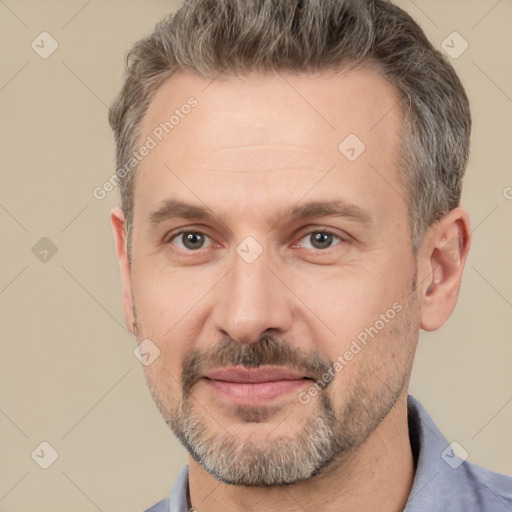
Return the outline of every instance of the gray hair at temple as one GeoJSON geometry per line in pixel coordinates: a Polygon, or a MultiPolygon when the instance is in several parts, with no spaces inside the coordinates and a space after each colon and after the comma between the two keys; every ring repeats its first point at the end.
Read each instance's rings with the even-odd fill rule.
{"type": "Polygon", "coordinates": [[[403,10],[386,0],[186,0],[181,8],[158,23],[150,35],[134,44],[127,54],[124,85],[110,108],[109,121],[115,135],[117,167],[122,209],[125,215],[129,259],[131,254],[135,171],[118,173],[138,148],[141,122],[153,97],[164,81],[178,71],[192,72],[206,78],[242,75],[251,71],[306,73],[349,69],[360,64],[374,66],[398,91],[403,114],[398,161],[409,206],[409,222],[413,251],[417,252],[427,228],[449,211],[459,205],[463,178],[469,156],[471,116],[467,95],[455,71],[445,56],[431,44],[418,24],[403,10]]]}

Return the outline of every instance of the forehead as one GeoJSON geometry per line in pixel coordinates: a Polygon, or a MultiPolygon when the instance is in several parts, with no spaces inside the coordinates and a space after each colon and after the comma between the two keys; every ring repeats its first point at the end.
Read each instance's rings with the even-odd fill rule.
{"type": "Polygon", "coordinates": [[[323,136],[330,135],[325,142],[338,141],[347,131],[351,130],[370,143],[384,134],[389,135],[390,125],[395,125],[402,119],[397,90],[372,66],[363,66],[341,73],[327,72],[320,74],[252,73],[238,77],[218,77],[212,80],[188,73],[178,72],[167,80],[159,89],[151,102],[143,120],[141,136],[153,133],[161,124],[171,120],[173,136],[165,137],[165,143],[175,146],[174,150],[180,149],[176,139],[181,135],[197,143],[217,145],[227,145],[231,142],[252,144],[260,142],[287,143],[301,143],[305,145],[314,139],[315,132],[323,132],[323,136]],[[182,110],[190,111],[186,104],[193,98],[198,104],[183,118],[182,110]],[[235,120],[238,124],[233,131],[229,129],[235,120]],[[190,137],[192,131],[196,137],[190,137]]]}
{"type": "Polygon", "coordinates": [[[333,169],[325,180],[311,191],[323,195],[328,189],[333,200],[337,199],[335,190],[349,194],[366,192],[368,198],[379,195],[382,203],[397,195],[399,184],[396,162],[399,129],[402,119],[399,97],[393,86],[374,68],[364,67],[337,74],[333,72],[319,75],[276,73],[261,74],[253,73],[240,77],[206,79],[192,74],[178,73],[167,80],[156,93],[143,120],[139,140],[141,144],[151,139],[153,148],[139,162],[134,195],[138,210],[145,215],[164,200],[177,195],[194,203],[218,204],[220,208],[234,205],[232,200],[226,204],[226,197],[238,198],[246,209],[260,198],[268,204],[272,201],[297,200],[297,196],[333,169]]]}

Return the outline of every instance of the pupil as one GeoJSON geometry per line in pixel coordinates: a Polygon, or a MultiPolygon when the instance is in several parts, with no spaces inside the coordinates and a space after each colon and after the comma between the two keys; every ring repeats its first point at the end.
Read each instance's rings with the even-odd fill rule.
{"type": "Polygon", "coordinates": [[[332,242],[332,236],[331,234],[320,232],[318,232],[311,235],[311,239],[313,247],[320,249],[326,248],[330,246],[332,242]]]}
{"type": "Polygon", "coordinates": [[[199,248],[203,245],[204,241],[204,236],[200,233],[188,233],[183,235],[183,238],[184,246],[191,249],[195,249],[199,248]]]}

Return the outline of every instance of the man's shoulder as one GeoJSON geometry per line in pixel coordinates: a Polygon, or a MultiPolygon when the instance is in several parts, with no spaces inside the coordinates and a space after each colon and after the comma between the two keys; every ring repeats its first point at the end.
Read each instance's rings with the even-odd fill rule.
{"type": "Polygon", "coordinates": [[[481,503],[492,502],[498,505],[500,502],[512,511],[512,476],[507,475],[494,472],[466,461],[462,466],[468,482],[474,493],[476,502],[481,503]]]}
{"type": "Polygon", "coordinates": [[[443,512],[447,510],[454,512],[510,512],[512,508],[512,477],[494,472],[469,462],[455,453],[455,443],[449,443],[439,430],[426,410],[414,397],[409,396],[408,406],[411,448],[416,451],[418,459],[414,482],[405,512],[417,512],[425,510],[432,512],[443,512]]]}
{"type": "Polygon", "coordinates": [[[144,511],[145,512],[169,512],[169,499],[167,498],[160,501],[144,511]]]}

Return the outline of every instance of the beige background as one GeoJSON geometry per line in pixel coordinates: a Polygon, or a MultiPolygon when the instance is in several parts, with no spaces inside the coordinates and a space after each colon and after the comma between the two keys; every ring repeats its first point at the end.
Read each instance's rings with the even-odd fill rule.
{"type": "MultiPolygon", "coordinates": [[[[160,417],[147,391],[139,361],[133,355],[135,341],[125,330],[120,301],[120,282],[109,220],[110,208],[118,203],[117,189],[101,201],[93,198],[92,189],[103,184],[114,172],[112,136],[107,121],[107,106],[120,86],[124,53],[133,42],[150,31],[156,21],[176,4],[161,0],[141,1],[87,0],[61,2],[0,0],[0,45],[2,60],[0,83],[2,177],[0,195],[2,265],[0,269],[0,304],[2,312],[0,414],[1,443],[0,512],[139,511],[167,495],[187,456],[160,417]],[[45,30],[60,44],[57,50],[45,61],[31,48],[31,42],[45,30]],[[58,459],[45,471],[30,456],[43,440],[49,442],[59,454],[58,459]],[[59,251],[44,263],[33,254],[32,247],[43,237],[49,238],[59,251]]],[[[416,18],[436,46],[455,30],[469,43],[469,48],[453,63],[468,91],[474,115],[472,156],[465,183],[463,202],[472,217],[474,239],[458,306],[448,324],[438,333],[422,334],[410,391],[423,402],[450,442],[455,440],[469,452],[469,460],[499,472],[512,473],[512,199],[512,143],[512,4],[508,1],[463,1],[402,0],[398,3],[416,18]]]]}

